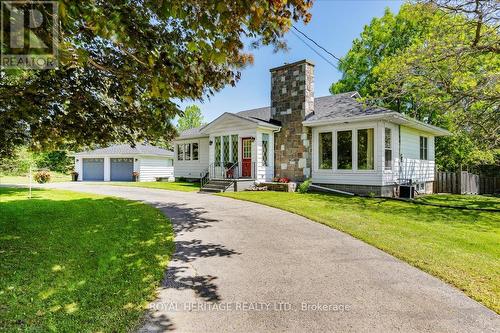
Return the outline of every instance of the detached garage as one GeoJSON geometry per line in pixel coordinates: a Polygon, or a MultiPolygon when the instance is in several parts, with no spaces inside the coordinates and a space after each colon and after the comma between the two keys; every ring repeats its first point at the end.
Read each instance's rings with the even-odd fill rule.
{"type": "Polygon", "coordinates": [[[83,152],[75,154],[75,170],[78,174],[78,181],[133,181],[134,177],[134,173],[138,173],[139,181],[154,181],[158,178],[173,178],[174,173],[173,158],[174,155],[172,151],[150,145],[138,144],[134,147],[126,144],[122,144],[83,152]]]}

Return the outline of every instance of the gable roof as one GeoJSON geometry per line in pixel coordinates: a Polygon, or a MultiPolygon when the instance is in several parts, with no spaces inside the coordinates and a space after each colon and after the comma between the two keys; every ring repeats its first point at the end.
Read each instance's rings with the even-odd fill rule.
{"type": "Polygon", "coordinates": [[[104,148],[100,148],[93,150],[80,152],[75,154],[75,156],[82,155],[147,155],[158,156],[173,157],[174,153],[171,151],[162,148],[147,144],[138,144],[134,147],[132,147],[128,144],[117,144],[104,148]]]}
{"type": "MultiPolygon", "coordinates": [[[[252,123],[256,125],[265,127],[269,127],[273,129],[279,129],[280,125],[272,122],[275,122],[271,120],[269,121],[263,120],[255,117],[242,115],[239,113],[232,113],[226,112],[208,124],[199,128],[199,132],[203,134],[208,129],[213,126],[218,122],[226,118],[232,117],[241,120],[252,123]]],[[[253,111],[252,109],[248,111],[253,111]]]]}

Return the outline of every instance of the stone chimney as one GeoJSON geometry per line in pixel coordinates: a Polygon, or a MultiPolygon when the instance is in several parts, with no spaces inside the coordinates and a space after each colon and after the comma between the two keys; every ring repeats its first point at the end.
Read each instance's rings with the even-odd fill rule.
{"type": "Polygon", "coordinates": [[[271,106],[272,118],[281,122],[281,131],[275,134],[275,177],[287,177],[294,181],[302,181],[310,177],[311,163],[311,138],[310,129],[303,127],[302,123],[306,116],[314,112],[314,64],[306,59],[271,69],[271,106]]]}

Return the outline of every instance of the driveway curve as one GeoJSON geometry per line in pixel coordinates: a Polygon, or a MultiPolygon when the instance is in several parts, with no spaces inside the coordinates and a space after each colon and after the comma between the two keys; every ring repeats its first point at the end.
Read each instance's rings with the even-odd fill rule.
{"type": "Polygon", "coordinates": [[[150,304],[150,311],[140,332],[159,332],[175,330],[183,332],[475,332],[499,332],[500,316],[449,285],[377,249],[343,233],[293,214],[265,206],[212,195],[106,185],[90,185],[79,183],[59,183],[49,187],[116,196],[148,203],[159,209],[172,219],[176,236],[176,251],[167,271],[156,301],[150,304]]]}

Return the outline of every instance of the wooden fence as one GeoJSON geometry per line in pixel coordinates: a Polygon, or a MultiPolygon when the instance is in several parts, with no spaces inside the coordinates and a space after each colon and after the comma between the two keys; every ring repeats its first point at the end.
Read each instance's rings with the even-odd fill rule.
{"type": "Polygon", "coordinates": [[[500,177],[484,177],[463,171],[461,172],[445,172],[439,171],[435,173],[434,190],[435,193],[471,194],[491,194],[500,192],[500,177]]]}

